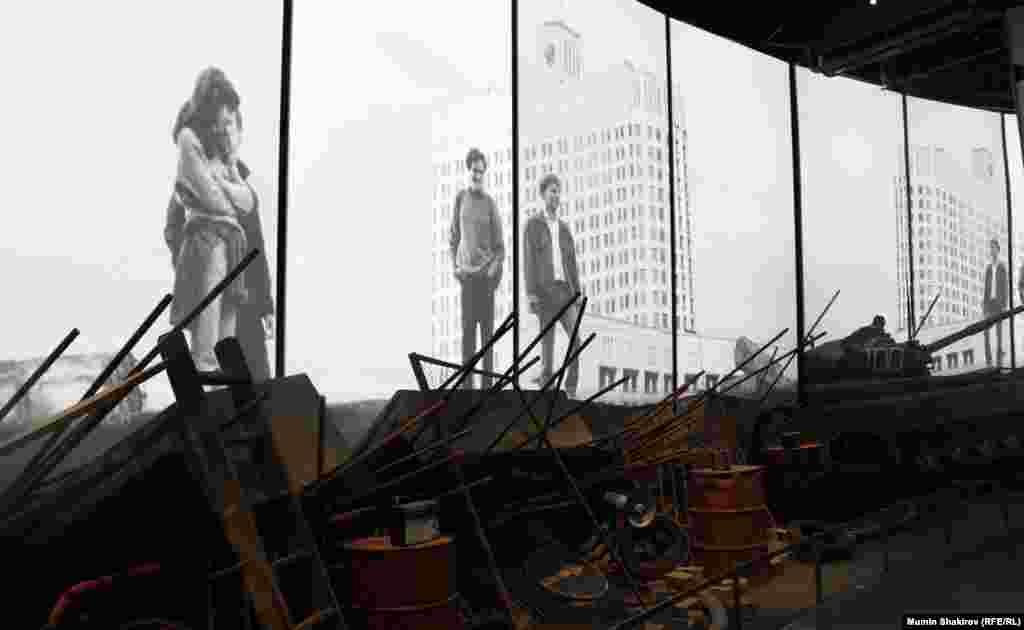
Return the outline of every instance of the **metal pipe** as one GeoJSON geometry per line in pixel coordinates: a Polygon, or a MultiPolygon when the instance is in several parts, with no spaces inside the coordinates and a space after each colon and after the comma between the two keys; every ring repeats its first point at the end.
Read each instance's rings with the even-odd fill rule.
{"type": "MultiPolygon", "coordinates": [[[[796,335],[798,340],[802,340],[806,337],[805,320],[805,299],[803,257],[802,172],[800,138],[799,110],[796,65],[790,62],[788,75],[789,81],[791,142],[794,206],[794,242],[796,309],[796,335]]],[[[803,406],[806,402],[806,373],[804,352],[800,350],[797,354],[797,396],[799,404],[803,406]]]]}

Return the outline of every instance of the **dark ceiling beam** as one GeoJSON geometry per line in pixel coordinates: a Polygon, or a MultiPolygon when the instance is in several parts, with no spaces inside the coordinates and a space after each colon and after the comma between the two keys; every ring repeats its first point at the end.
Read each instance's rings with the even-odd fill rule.
{"type": "Polygon", "coordinates": [[[806,16],[809,22],[818,26],[816,34],[819,53],[826,57],[855,52],[915,29],[932,24],[958,12],[976,8],[971,0],[898,0],[894,2],[883,0],[877,6],[869,6],[868,0],[860,0],[854,5],[839,9],[832,6],[833,2],[825,2],[812,13],[806,16]]]}
{"type": "MultiPolygon", "coordinates": [[[[919,67],[908,73],[897,73],[898,79],[888,81],[886,87],[893,90],[900,90],[910,84],[930,77],[935,74],[953,69],[1006,52],[1003,46],[989,48],[972,54],[939,60],[939,63],[925,67],[919,67]]],[[[888,71],[890,77],[894,74],[890,67],[888,71]]]]}
{"type": "Polygon", "coordinates": [[[978,28],[983,23],[998,16],[993,12],[984,12],[974,9],[969,9],[955,12],[936,21],[885,39],[861,50],[837,56],[831,59],[820,58],[818,70],[827,76],[835,76],[848,73],[862,67],[875,64],[926,46],[934,44],[957,33],[978,28]]]}

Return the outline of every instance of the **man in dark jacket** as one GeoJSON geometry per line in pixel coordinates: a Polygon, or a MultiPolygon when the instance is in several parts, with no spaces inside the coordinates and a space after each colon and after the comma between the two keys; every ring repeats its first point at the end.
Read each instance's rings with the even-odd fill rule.
{"type": "MultiPolygon", "coordinates": [[[[545,210],[529,218],[526,223],[524,238],[524,264],[526,292],[530,310],[538,316],[541,328],[547,325],[558,312],[581,288],[574,240],[567,224],[558,217],[561,183],[557,175],[549,174],[542,178],[539,187],[545,210]]],[[[542,374],[535,382],[542,385],[553,373],[554,327],[542,340],[542,374]]],[[[577,341],[571,337],[578,315],[578,304],[574,304],[565,311],[560,322],[571,343],[571,352],[577,348],[577,341]]],[[[564,380],[565,392],[574,397],[578,383],[578,361],[574,360],[568,367],[564,380]]]]}
{"type": "MultiPolygon", "coordinates": [[[[985,278],[985,289],[983,305],[983,313],[986,318],[1001,313],[1007,309],[1008,295],[1008,281],[1006,267],[999,259],[1000,245],[998,239],[992,239],[990,243],[990,262],[986,269],[985,278]]],[[[997,352],[996,365],[1001,367],[1003,360],[1003,322],[995,323],[997,352]]],[[[992,367],[991,328],[986,328],[984,332],[986,357],[986,362],[988,366],[992,367]]]]}
{"type": "MultiPolygon", "coordinates": [[[[477,329],[480,328],[481,344],[486,344],[494,334],[495,292],[500,284],[505,254],[501,221],[495,201],[484,189],[484,177],[487,167],[486,156],[475,147],[466,154],[465,163],[469,175],[469,186],[457,194],[453,209],[449,243],[454,275],[461,287],[462,350],[463,363],[468,363],[477,351],[477,329]]],[[[482,357],[483,371],[493,372],[493,348],[482,357]]],[[[489,388],[493,382],[491,376],[483,376],[480,381],[483,389],[489,388]]],[[[463,380],[463,389],[472,389],[473,379],[472,374],[463,380]]]]}

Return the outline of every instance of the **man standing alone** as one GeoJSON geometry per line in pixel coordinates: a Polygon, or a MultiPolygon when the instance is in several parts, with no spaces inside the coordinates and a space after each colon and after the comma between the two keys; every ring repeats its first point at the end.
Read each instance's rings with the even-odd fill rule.
{"type": "MultiPolygon", "coordinates": [[[[1008,285],[1007,272],[1004,265],[999,259],[1000,246],[997,239],[992,239],[990,243],[990,261],[985,274],[985,289],[983,307],[983,313],[986,318],[999,314],[1006,310],[1008,299],[1008,285]]],[[[997,357],[997,366],[1001,366],[1003,359],[1003,322],[994,324],[996,331],[997,357]]],[[[987,365],[992,367],[992,355],[990,335],[991,327],[984,330],[986,358],[987,365]]]]}
{"type": "MultiPolygon", "coordinates": [[[[467,154],[465,164],[469,174],[469,186],[457,194],[453,209],[450,233],[450,249],[454,274],[461,286],[462,352],[463,363],[468,363],[477,351],[476,338],[478,325],[481,333],[481,344],[486,344],[494,334],[495,292],[501,281],[505,252],[503,241],[501,221],[494,199],[482,188],[488,161],[482,152],[473,147],[467,154]]],[[[483,371],[493,372],[493,349],[483,355],[483,371]]],[[[492,378],[486,375],[481,378],[483,389],[491,387],[492,378]]],[[[471,374],[463,382],[463,388],[472,389],[473,378],[471,374]]]]}
{"type": "MultiPolygon", "coordinates": [[[[524,240],[524,262],[526,290],[530,311],[537,315],[542,329],[556,316],[559,310],[581,290],[573,236],[565,222],[559,219],[558,214],[560,203],[560,180],[555,174],[548,174],[540,180],[539,190],[545,205],[544,211],[529,218],[526,224],[524,240]]],[[[542,375],[535,381],[541,384],[549,379],[553,373],[554,327],[542,340],[542,375]]],[[[564,313],[560,321],[563,329],[570,338],[572,353],[576,349],[577,341],[571,338],[578,315],[578,304],[572,304],[564,313]]],[[[564,381],[567,394],[574,397],[578,381],[578,361],[574,360],[568,367],[564,381]]]]}

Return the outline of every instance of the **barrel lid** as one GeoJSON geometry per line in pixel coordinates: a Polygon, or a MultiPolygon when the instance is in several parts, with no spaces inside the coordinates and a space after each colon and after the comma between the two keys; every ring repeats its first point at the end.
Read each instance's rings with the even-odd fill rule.
{"type": "Polygon", "coordinates": [[[764,466],[754,465],[734,465],[729,468],[720,470],[707,468],[691,469],[691,475],[698,476],[727,476],[754,473],[763,470],[764,466]]]}
{"type": "Polygon", "coordinates": [[[437,510],[437,502],[432,500],[425,500],[423,501],[419,501],[400,504],[395,507],[409,514],[421,514],[437,510]]]}
{"type": "MultiPolygon", "coordinates": [[[[819,448],[822,446],[819,442],[812,442],[802,442],[798,447],[788,450],[801,450],[819,448]]],[[[767,447],[763,450],[774,452],[782,451],[787,449],[781,445],[775,444],[767,447]]]]}
{"type": "Polygon", "coordinates": [[[420,544],[404,546],[405,547],[391,545],[389,539],[385,537],[376,536],[346,541],[342,544],[347,551],[374,552],[406,552],[413,550],[425,548],[452,544],[454,539],[449,536],[442,536],[420,544]]]}

